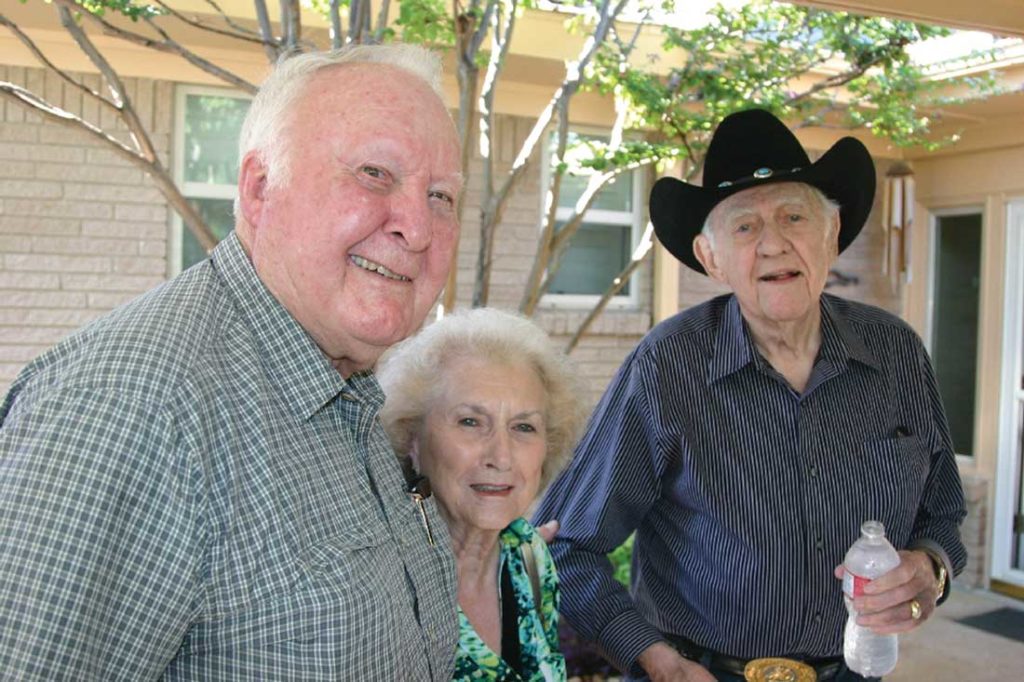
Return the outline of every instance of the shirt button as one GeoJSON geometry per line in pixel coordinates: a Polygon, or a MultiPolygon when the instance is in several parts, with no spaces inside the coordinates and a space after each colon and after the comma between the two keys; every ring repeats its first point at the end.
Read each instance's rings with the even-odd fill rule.
{"type": "Polygon", "coordinates": [[[818,537],[815,542],[815,546],[818,551],[822,551],[823,549],[823,539],[820,537],[818,537]]]}
{"type": "Polygon", "coordinates": [[[818,469],[816,465],[811,465],[809,469],[809,473],[812,478],[816,478],[818,474],[818,469]]]}
{"type": "Polygon", "coordinates": [[[822,621],[822,614],[819,612],[814,614],[813,619],[815,623],[821,623],[822,621]]]}

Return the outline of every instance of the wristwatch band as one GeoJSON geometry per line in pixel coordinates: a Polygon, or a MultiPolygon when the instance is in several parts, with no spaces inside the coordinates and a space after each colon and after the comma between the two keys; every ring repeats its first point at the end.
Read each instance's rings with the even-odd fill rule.
{"type": "Polygon", "coordinates": [[[941,602],[945,596],[948,586],[948,576],[945,564],[940,556],[935,552],[926,548],[920,548],[929,558],[933,565],[933,569],[937,584],[938,595],[937,602],[941,602]]]}

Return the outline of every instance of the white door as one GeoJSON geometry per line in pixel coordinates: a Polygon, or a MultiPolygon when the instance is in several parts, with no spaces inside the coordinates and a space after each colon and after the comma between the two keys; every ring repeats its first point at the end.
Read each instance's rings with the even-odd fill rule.
{"type": "Polygon", "coordinates": [[[1003,371],[999,451],[996,478],[994,521],[992,578],[1018,594],[1024,587],[1024,359],[1024,198],[1009,202],[1007,212],[1007,236],[1004,320],[1003,371]]]}

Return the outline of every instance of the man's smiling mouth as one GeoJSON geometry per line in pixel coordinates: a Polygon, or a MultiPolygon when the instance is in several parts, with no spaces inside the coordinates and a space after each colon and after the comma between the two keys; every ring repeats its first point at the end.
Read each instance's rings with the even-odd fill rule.
{"type": "Polygon", "coordinates": [[[764,275],[759,278],[761,281],[770,282],[787,281],[799,277],[802,273],[795,271],[789,271],[777,272],[764,275]]]}
{"type": "Polygon", "coordinates": [[[411,281],[409,277],[396,273],[383,265],[369,260],[363,257],[356,255],[350,255],[351,261],[361,268],[381,275],[389,279],[406,282],[411,281]]]}

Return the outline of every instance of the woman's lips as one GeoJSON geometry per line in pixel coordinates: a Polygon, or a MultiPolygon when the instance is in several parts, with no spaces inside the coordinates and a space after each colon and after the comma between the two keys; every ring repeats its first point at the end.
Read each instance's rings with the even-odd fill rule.
{"type": "Polygon", "coordinates": [[[471,484],[470,487],[478,494],[486,496],[505,496],[511,493],[513,486],[508,485],[488,484],[471,484]]]}

